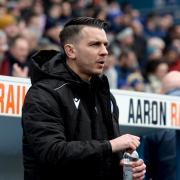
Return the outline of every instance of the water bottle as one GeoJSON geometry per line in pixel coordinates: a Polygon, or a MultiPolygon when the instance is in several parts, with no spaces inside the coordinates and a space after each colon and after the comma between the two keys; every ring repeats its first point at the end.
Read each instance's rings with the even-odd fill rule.
{"type": "Polygon", "coordinates": [[[133,172],[132,174],[132,169],[130,165],[132,161],[133,162],[134,162],[138,160],[139,159],[139,155],[138,155],[137,151],[133,151],[132,153],[126,152],[124,153],[123,158],[124,163],[123,166],[123,180],[130,180],[134,179],[132,177],[133,172]]]}

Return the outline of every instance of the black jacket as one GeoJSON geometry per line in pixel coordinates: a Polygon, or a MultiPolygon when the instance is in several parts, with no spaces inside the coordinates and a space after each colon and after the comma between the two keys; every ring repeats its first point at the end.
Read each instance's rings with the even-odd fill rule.
{"type": "Polygon", "coordinates": [[[119,136],[118,113],[118,109],[114,99],[109,90],[109,85],[105,76],[100,77],[96,76],[92,77],[90,82],[83,81],[66,65],[64,56],[55,51],[41,51],[33,57],[31,80],[32,85],[26,96],[22,112],[23,142],[24,172],[24,180],[54,180],[67,179],[71,177],[76,179],[97,178],[115,179],[122,180],[122,169],[119,165],[119,155],[112,153],[111,145],[107,140],[119,136]]]}

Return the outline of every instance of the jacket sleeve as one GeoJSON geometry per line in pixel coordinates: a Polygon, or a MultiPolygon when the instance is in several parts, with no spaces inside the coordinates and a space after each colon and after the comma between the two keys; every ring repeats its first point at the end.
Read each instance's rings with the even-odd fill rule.
{"type": "Polygon", "coordinates": [[[24,139],[26,139],[27,144],[32,148],[35,156],[38,160],[42,162],[46,162],[54,164],[59,164],[61,165],[73,162],[74,161],[79,161],[83,160],[87,158],[100,158],[110,156],[112,155],[112,151],[110,143],[107,141],[98,141],[94,140],[90,141],[68,141],[66,140],[64,123],[61,110],[54,94],[47,89],[36,86],[30,89],[26,96],[22,111],[22,123],[24,139]]]}
{"type": "MultiPolygon", "coordinates": [[[[121,135],[119,121],[119,109],[117,105],[115,97],[112,95],[112,94],[111,92],[110,97],[112,105],[112,109],[111,107],[112,113],[113,124],[115,136],[117,137],[121,135]]],[[[123,157],[123,152],[125,151],[121,151],[117,153],[117,155],[120,161],[123,157]]]]}

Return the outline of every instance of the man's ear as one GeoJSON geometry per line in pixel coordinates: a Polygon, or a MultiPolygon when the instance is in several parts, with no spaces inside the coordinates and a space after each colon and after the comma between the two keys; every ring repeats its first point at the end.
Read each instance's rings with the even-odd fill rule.
{"type": "Polygon", "coordinates": [[[75,48],[73,44],[67,44],[64,46],[64,50],[68,58],[73,59],[75,59],[76,55],[75,54],[75,48]]]}

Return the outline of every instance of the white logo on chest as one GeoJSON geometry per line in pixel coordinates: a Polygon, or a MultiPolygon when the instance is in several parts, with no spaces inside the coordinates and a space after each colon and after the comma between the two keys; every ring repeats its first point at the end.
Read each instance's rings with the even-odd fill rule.
{"type": "Polygon", "coordinates": [[[78,109],[80,101],[81,100],[77,98],[73,98],[74,103],[77,109],[78,109]]]}

